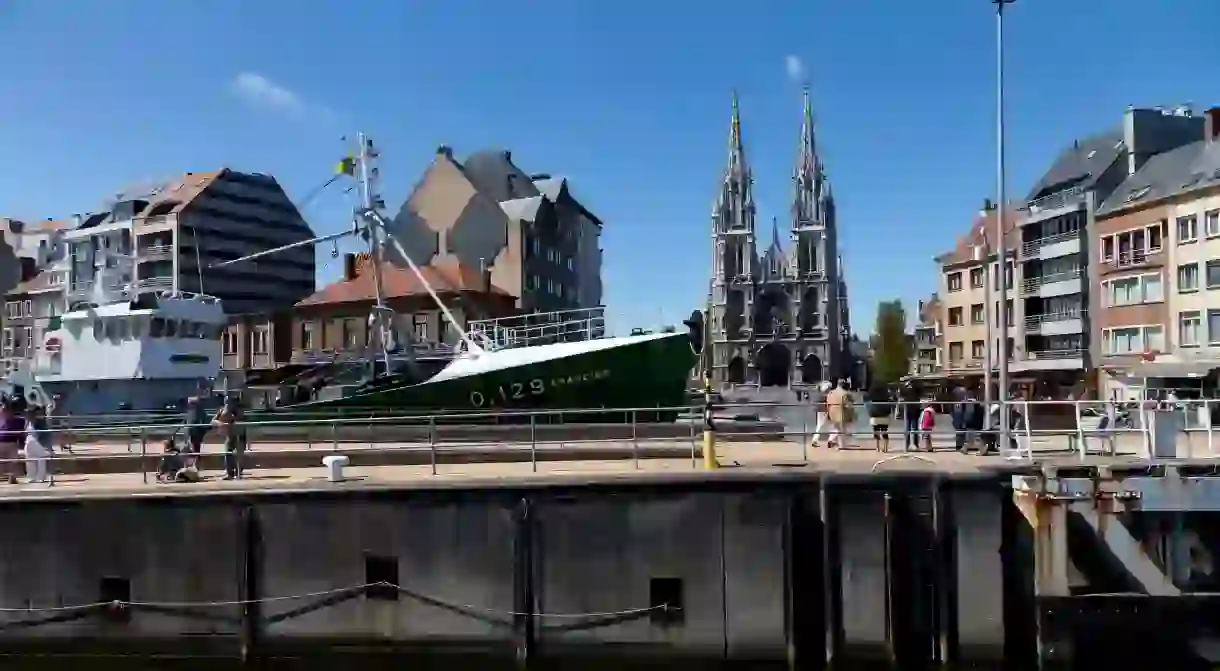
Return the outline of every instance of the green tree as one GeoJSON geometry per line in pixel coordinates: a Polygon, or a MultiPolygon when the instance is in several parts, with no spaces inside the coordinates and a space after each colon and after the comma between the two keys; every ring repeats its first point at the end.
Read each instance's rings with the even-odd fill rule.
{"type": "Polygon", "coordinates": [[[872,341],[874,362],[873,373],[877,381],[885,383],[895,382],[908,373],[911,348],[906,332],[906,318],[905,311],[900,300],[879,302],[877,313],[875,331],[872,341]]]}

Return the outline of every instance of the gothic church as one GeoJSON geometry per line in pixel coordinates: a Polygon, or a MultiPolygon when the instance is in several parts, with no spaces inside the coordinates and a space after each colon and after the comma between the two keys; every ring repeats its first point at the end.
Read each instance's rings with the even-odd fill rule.
{"type": "Polygon", "coordinates": [[[837,250],[835,204],[827,176],[817,150],[809,92],[805,88],[799,152],[793,174],[789,250],[781,245],[777,221],[772,221],[770,244],[759,254],[751,172],[745,156],[737,94],[733,98],[728,162],[712,213],[713,261],[710,338],[714,384],[755,384],[762,386],[784,386],[840,379],[852,375],[847,291],[837,250]]]}

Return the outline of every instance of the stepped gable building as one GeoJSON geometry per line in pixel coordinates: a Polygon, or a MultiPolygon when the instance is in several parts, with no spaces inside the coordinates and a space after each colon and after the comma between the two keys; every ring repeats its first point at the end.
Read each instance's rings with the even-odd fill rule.
{"type": "Polygon", "coordinates": [[[728,162],[712,212],[713,274],[711,285],[711,315],[712,379],[717,384],[752,383],[767,387],[832,380],[852,376],[846,289],[837,248],[835,205],[828,178],[817,150],[809,92],[806,87],[799,145],[793,177],[789,248],[782,246],[777,222],[773,220],[769,246],[758,252],[752,174],[746,159],[737,96],[733,100],[728,162]]]}

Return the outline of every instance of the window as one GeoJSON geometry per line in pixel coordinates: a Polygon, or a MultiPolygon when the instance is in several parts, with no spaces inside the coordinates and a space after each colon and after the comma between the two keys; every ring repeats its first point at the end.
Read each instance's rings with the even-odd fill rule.
{"type": "Polygon", "coordinates": [[[1220,260],[1210,260],[1206,262],[1206,285],[1208,289],[1220,288],[1220,260]]]}
{"type": "MultiPolygon", "coordinates": [[[[1012,262],[1006,262],[1004,278],[1006,288],[1011,289],[1013,286],[1013,266],[1012,262]]],[[[999,265],[997,261],[992,267],[993,283],[993,289],[999,291],[1000,287],[999,265]]]]}
{"type": "Polygon", "coordinates": [[[1163,351],[1165,347],[1163,326],[1158,325],[1113,328],[1103,330],[1103,340],[1102,345],[1103,353],[1116,355],[1137,354],[1146,351],[1163,351]]]}
{"type": "Polygon", "coordinates": [[[1208,340],[1210,345],[1220,345],[1220,310],[1213,309],[1209,309],[1207,313],[1208,321],[1208,340]]]}
{"type": "Polygon", "coordinates": [[[6,328],[3,333],[3,347],[6,351],[12,349],[14,345],[14,328],[6,328]]]}
{"type": "Polygon", "coordinates": [[[226,330],[223,335],[223,339],[222,343],[223,347],[223,354],[228,355],[234,355],[238,353],[238,333],[234,330],[226,330]]]}
{"type": "Polygon", "coordinates": [[[1199,311],[1188,311],[1179,313],[1179,345],[1182,347],[1193,347],[1201,345],[1200,336],[1201,319],[1199,311]]]}
{"type": "Polygon", "coordinates": [[[960,291],[962,288],[962,277],[961,272],[954,272],[947,275],[947,286],[949,292],[960,291]]]}
{"type": "Polygon", "coordinates": [[[22,316],[27,317],[32,316],[33,312],[32,301],[30,300],[25,300],[22,304],[22,316]]]}
{"type": "Polygon", "coordinates": [[[1179,293],[1187,293],[1199,290],[1199,268],[1197,263],[1189,263],[1178,266],[1178,273],[1177,280],[1179,293]]]}
{"type": "Polygon", "coordinates": [[[260,328],[251,332],[251,352],[255,355],[265,355],[269,353],[269,332],[265,329],[260,328]]]}
{"type": "Polygon", "coordinates": [[[1101,257],[1103,262],[1109,262],[1113,260],[1114,256],[1114,236],[1106,236],[1102,238],[1101,257]]]}
{"type": "Polygon", "coordinates": [[[418,341],[427,341],[428,337],[428,315],[417,313],[412,315],[412,336],[418,341]]]}
{"type": "Polygon", "coordinates": [[[34,346],[33,335],[33,331],[32,327],[24,327],[24,336],[25,346],[32,349],[34,346]]]}
{"type": "Polygon", "coordinates": [[[981,359],[985,357],[984,347],[986,342],[982,340],[973,340],[971,346],[971,355],[972,359],[981,359]]]}
{"type": "Polygon", "coordinates": [[[958,362],[962,360],[963,356],[963,342],[949,342],[949,358],[951,362],[958,362]]]}
{"type": "Polygon", "coordinates": [[[981,324],[985,323],[985,317],[984,312],[985,308],[984,304],[973,304],[971,307],[971,322],[974,324],[981,324]]]}
{"type": "Polygon", "coordinates": [[[1159,302],[1163,300],[1163,283],[1159,273],[1139,276],[1127,277],[1103,282],[1108,306],[1118,306],[1159,302]]]}
{"type": "Polygon", "coordinates": [[[566,266],[569,271],[573,271],[573,258],[571,257],[567,257],[566,260],[566,266]]]}
{"type": "Polygon", "coordinates": [[[1187,243],[1196,241],[1198,236],[1197,223],[1197,218],[1193,215],[1189,216],[1181,217],[1177,218],[1177,232],[1179,244],[1187,243]]]}
{"type": "Polygon", "coordinates": [[[300,348],[304,351],[311,351],[316,348],[315,331],[315,323],[306,321],[300,323],[300,348]]]}
{"type": "Polygon", "coordinates": [[[342,324],[343,347],[347,349],[355,349],[360,347],[360,320],[354,319],[345,319],[342,324]]]}
{"type": "Polygon", "coordinates": [[[960,307],[951,307],[948,311],[949,326],[962,326],[963,309],[960,307]]]}
{"type": "Polygon", "coordinates": [[[983,268],[975,268],[970,270],[970,283],[972,288],[981,288],[984,284],[984,273],[983,268]]]}
{"type": "Polygon", "coordinates": [[[1211,210],[1204,213],[1204,232],[1206,237],[1211,238],[1220,236],[1220,210],[1211,210]]]}

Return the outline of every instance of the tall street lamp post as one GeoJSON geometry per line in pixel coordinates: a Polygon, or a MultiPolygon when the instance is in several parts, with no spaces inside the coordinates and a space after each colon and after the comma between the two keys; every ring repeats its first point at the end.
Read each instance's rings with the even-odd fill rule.
{"type": "MultiPolygon", "coordinates": [[[[997,79],[996,119],[997,125],[997,189],[998,193],[996,222],[997,272],[999,276],[998,321],[1000,334],[998,348],[998,386],[996,398],[1000,405],[999,432],[999,446],[1002,451],[1009,447],[1009,415],[1006,403],[1008,399],[1008,366],[1010,355],[1008,340],[1009,317],[1007,304],[1008,284],[1005,231],[1004,221],[1006,213],[1005,123],[1004,108],[1004,63],[1003,18],[1006,5],[1011,4],[1016,0],[991,0],[996,5],[997,33],[996,75],[997,79]]],[[[990,380],[990,369],[987,378],[990,380]]]]}

